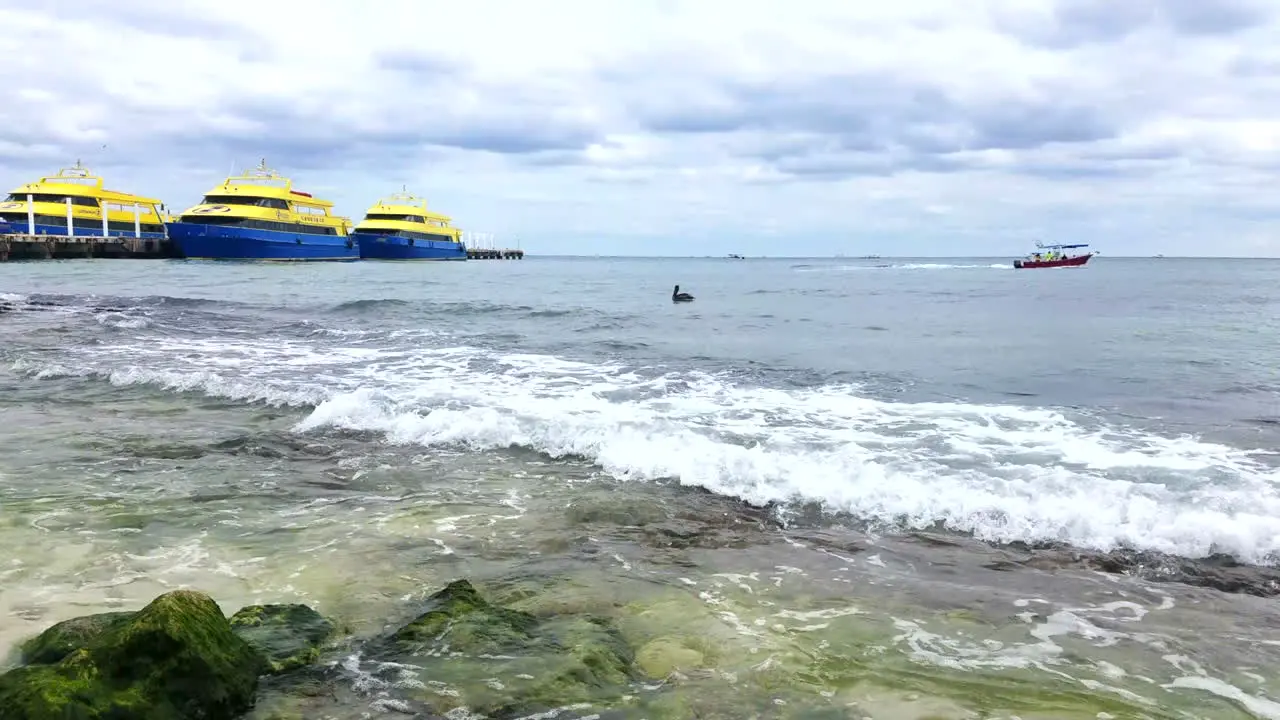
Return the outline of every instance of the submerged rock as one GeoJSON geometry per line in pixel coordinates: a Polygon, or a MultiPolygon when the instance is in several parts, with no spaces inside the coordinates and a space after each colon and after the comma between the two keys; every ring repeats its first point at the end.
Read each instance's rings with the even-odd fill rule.
{"type": "Polygon", "coordinates": [[[633,653],[611,620],[592,616],[539,618],[530,614],[493,605],[483,598],[469,581],[459,579],[429,598],[427,611],[391,636],[377,654],[380,660],[421,668],[424,689],[412,698],[438,713],[464,706],[477,713],[497,717],[561,707],[577,703],[606,702],[621,695],[632,677],[633,653]]]}
{"type": "Polygon", "coordinates": [[[1155,581],[1175,582],[1202,587],[1207,587],[1230,593],[1240,593],[1263,597],[1280,596],[1280,569],[1267,567],[1245,565],[1226,555],[1213,555],[1205,558],[1191,559],[1154,553],[1122,550],[1086,557],[1086,564],[1106,572],[1131,574],[1155,581]]]}
{"type": "Polygon", "coordinates": [[[1280,569],[1243,564],[1226,555],[1216,555],[1195,559],[1144,551],[1118,550],[1103,552],[1061,547],[1039,548],[1021,548],[1012,546],[1006,550],[1006,556],[987,563],[985,567],[992,570],[1007,571],[1020,567],[1043,569],[1076,568],[1128,575],[1154,582],[1169,582],[1216,589],[1223,592],[1268,597],[1280,596],[1280,569]]]}
{"type": "Polygon", "coordinates": [[[635,662],[645,675],[653,679],[662,679],[677,671],[688,671],[702,666],[705,660],[703,652],[690,646],[679,638],[661,637],[647,643],[638,650],[635,662]]]}
{"type": "Polygon", "coordinates": [[[230,618],[231,629],[265,658],[268,673],[277,674],[311,664],[318,660],[321,646],[333,635],[335,627],[330,621],[308,606],[297,604],[279,605],[254,605],[243,608],[230,618]]]}
{"type": "Polygon", "coordinates": [[[451,583],[428,599],[426,612],[394,634],[390,640],[398,651],[411,654],[435,644],[448,634],[449,645],[459,650],[478,654],[503,652],[524,647],[532,637],[530,633],[537,624],[537,619],[530,614],[494,606],[485,601],[469,581],[461,580],[451,583]]]}
{"type": "Polygon", "coordinates": [[[219,607],[208,595],[192,591],[177,591],[161,595],[140,611],[125,618],[103,619],[67,626],[49,636],[46,644],[33,644],[33,652],[49,658],[83,638],[85,642],[53,664],[28,665],[0,676],[0,717],[4,720],[42,720],[48,718],[121,718],[230,720],[252,707],[264,661],[257,651],[235,634],[219,607]]]}
{"type": "Polygon", "coordinates": [[[1250,565],[1224,553],[1198,558],[1190,558],[1152,551],[1117,549],[1106,551],[1079,548],[1055,542],[1028,543],[1019,541],[993,544],[971,537],[955,534],[917,532],[895,538],[907,546],[927,547],[927,554],[916,554],[920,561],[938,564],[945,563],[978,566],[990,571],[1009,572],[1024,569],[1051,571],[1060,569],[1094,571],[1130,576],[1151,582],[1174,583],[1196,587],[1211,588],[1227,593],[1269,597],[1280,597],[1280,567],[1273,565],[1250,565]]]}

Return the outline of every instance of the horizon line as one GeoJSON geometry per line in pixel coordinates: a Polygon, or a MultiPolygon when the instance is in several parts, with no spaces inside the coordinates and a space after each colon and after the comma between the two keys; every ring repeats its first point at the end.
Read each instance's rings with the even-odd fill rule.
{"type": "MultiPolygon", "coordinates": [[[[785,255],[746,255],[739,257],[731,257],[724,255],[624,255],[566,253],[532,253],[524,249],[525,257],[560,258],[612,259],[704,259],[729,260],[752,259],[787,260],[938,260],[942,259],[961,260],[1007,260],[1012,262],[1008,255],[882,255],[874,256],[806,255],[795,256],[785,255]]],[[[1107,259],[1144,260],[1194,259],[1270,260],[1280,260],[1280,256],[1218,255],[1118,255],[1108,254],[1099,256],[1107,259]]]]}

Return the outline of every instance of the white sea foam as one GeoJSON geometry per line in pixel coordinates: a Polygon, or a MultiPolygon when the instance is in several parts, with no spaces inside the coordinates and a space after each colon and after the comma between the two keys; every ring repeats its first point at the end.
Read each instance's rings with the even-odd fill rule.
{"type": "Polygon", "coordinates": [[[1247,561],[1261,562],[1280,554],[1280,473],[1259,461],[1259,453],[1185,437],[1159,436],[1046,409],[1005,405],[888,402],[869,397],[854,385],[836,385],[800,390],[738,385],[729,377],[694,372],[637,374],[622,368],[527,354],[492,354],[473,347],[423,348],[408,344],[386,349],[288,341],[247,343],[238,337],[93,347],[77,367],[14,365],[32,375],[95,374],[119,385],[144,383],[234,399],[313,408],[294,428],[301,433],[333,428],[380,432],[389,442],[428,446],[459,445],[479,450],[519,446],[557,457],[582,457],[622,480],[645,481],[671,478],[755,503],[804,501],[896,526],[923,528],[939,523],[992,541],[1059,540],[1100,550],[1124,546],[1195,556],[1227,551],[1247,561]]]}
{"type": "Polygon", "coordinates": [[[130,330],[148,327],[151,323],[150,318],[134,313],[110,311],[95,315],[95,321],[104,326],[130,330]]]}
{"type": "Polygon", "coordinates": [[[972,264],[936,263],[924,262],[900,262],[880,261],[868,264],[801,265],[793,267],[796,272],[819,273],[870,271],[917,270],[989,269],[1013,269],[1012,262],[1002,263],[972,264]]]}

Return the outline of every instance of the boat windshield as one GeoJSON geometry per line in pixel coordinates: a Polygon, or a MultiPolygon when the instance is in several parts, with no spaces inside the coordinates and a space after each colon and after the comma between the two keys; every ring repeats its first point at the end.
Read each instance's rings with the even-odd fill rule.
{"type": "Polygon", "coordinates": [[[61,175],[41,179],[50,183],[75,185],[98,186],[98,178],[92,177],[61,175]]]}
{"type": "Polygon", "coordinates": [[[286,201],[282,199],[261,197],[239,196],[208,195],[203,198],[201,204],[216,204],[263,207],[285,210],[289,209],[286,201]]]}
{"type": "MultiPolygon", "coordinates": [[[[75,205],[91,207],[99,207],[98,201],[93,198],[83,196],[67,195],[59,195],[44,193],[32,193],[30,195],[32,202],[47,202],[65,204],[67,198],[70,197],[72,204],[75,205]]],[[[29,194],[13,193],[6,198],[6,202],[26,202],[29,194]]]]}
{"type": "Polygon", "coordinates": [[[365,220],[390,220],[412,222],[421,223],[425,223],[425,219],[421,216],[413,215],[405,215],[382,213],[370,213],[365,216],[365,220]]]}

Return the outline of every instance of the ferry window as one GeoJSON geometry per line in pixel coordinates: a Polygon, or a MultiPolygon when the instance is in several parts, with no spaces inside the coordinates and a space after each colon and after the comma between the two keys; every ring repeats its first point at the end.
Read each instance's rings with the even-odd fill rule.
{"type": "Polygon", "coordinates": [[[246,228],[303,234],[336,235],[336,228],[329,226],[322,226],[247,218],[222,217],[203,215],[187,215],[182,218],[182,222],[241,227],[246,228]]]}
{"type": "Polygon", "coordinates": [[[202,199],[202,204],[219,204],[243,206],[265,207],[275,209],[288,210],[288,204],[284,199],[256,197],[208,195],[202,199]]]}
{"type": "Polygon", "coordinates": [[[389,236],[397,236],[407,238],[412,238],[416,240],[452,242],[452,238],[439,234],[414,231],[389,229],[385,228],[371,228],[358,231],[365,234],[389,236]]]}
{"type": "Polygon", "coordinates": [[[422,223],[426,222],[423,217],[414,215],[403,215],[384,213],[370,213],[365,216],[365,220],[386,220],[422,223]]]}
{"type": "MultiPolygon", "coordinates": [[[[54,203],[65,204],[68,196],[43,193],[32,193],[31,198],[32,202],[54,203]]],[[[70,196],[73,205],[98,208],[99,205],[97,201],[91,198],[82,196],[70,196]]],[[[27,194],[14,193],[9,195],[6,201],[11,201],[26,202],[28,198],[27,194]]]]}
{"type": "MultiPolygon", "coordinates": [[[[101,234],[102,224],[99,219],[89,218],[73,218],[73,226],[79,234],[88,234],[92,235],[101,234]]],[[[34,220],[37,225],[53,226],[61,230],[65,229],[67,220],[66,216],[42,215],[35,215],[34,220]]],[[[135,224],[131,221],[108,221],[108,228],[110,232],[123,232],[131,235],[135,230],[135,224]]],[[[143,223],[140,228],[141,232],[162,232],[162,226],[143,223]]],[[[25,224],[27,220],[27,215],[17,215],[7,216],[10,221],[25,224]]]]}
{"type": "MultiPolygon", "coordinates": [[[[134,215],[134,205],[115,202],[107,202],[106,209],[110,212],[119,212],[126,213],[130,215],[134,215]]],[[[138,213],[141,218],[150,218],[155,216],[155,209],[151,206],[147,205],[138,205],[138,213]]]]}

